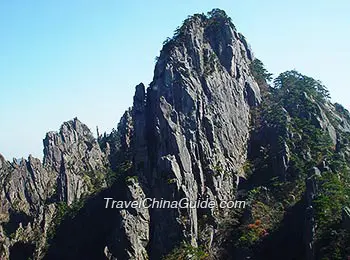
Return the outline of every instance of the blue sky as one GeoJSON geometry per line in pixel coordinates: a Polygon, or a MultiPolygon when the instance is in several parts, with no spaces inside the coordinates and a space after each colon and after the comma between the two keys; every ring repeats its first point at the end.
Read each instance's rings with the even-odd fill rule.
{"type": "Polygon", "coordinates": [[[47,131],[58,130],[62,122],[77,117],[94,131],[96,126],[100,127],[100,132],[109,131],[116,126],[122,113],[131,105],[135,85],[141,82],[149,84],[152,79],[154,66],[154,59],[158,55],[164,40],[171,35],[178,25],[190,14],[206,12],[214,8],[222,8],[231,16],[238,30],[246,36],[256,56],[264,62],[268,70],[276,75],[286,70],[295,69],[307,75],[320,80],[328,87],[334,100],[350,108],[348,75],[350,71],[350,1],[346,0],[331,1],[327,0],[290,1],[260,0],[252,1],[220,0],[134,1],[44,0],[40,1],[0,0],[0,153],[10,160],[14,157],[19,158],[31,154],[42,159],[42,141],[47,131]]]}

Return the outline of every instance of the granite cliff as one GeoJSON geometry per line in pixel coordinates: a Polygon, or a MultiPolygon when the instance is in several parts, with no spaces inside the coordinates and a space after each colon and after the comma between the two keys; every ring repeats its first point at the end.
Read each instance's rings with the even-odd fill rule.
{"type": "Polygon", "coordinates": [[[76,119],[63,123],[59,132],[49,132],[44,139],[44,161],[31,157],[10,163],[0,156],[0,259],[237,259],[340,259],[350,253],[346,243],[350,241],[349,228],[350,216],[345,206],[349,205],[350,113],[340,105],[331,103],[326,88],[318,81],[294,71],[283,72],[272,84],[268,83],[271,75],[264,69],[262,62],[255,58],[244,36],[238,32],[223,10],[214,9],[206,15],[196,14],[185,20],[172,37],[166,40],[156,63],[153,80],[148,87],[141,83],[136,88],[132,107],[125,112],[116,130],[95,138],[87,126],[76,119]],[[212,209],[158,209],[154,208],[122,209],[104,209],[106,197],[128,201],[137,201],[146,197],[176,201],[186,198],[195,201],[205,198],[218,202],[236,200],[247,201],[247,207],[240,209],[227,209],[216,207],[212,209]]]}

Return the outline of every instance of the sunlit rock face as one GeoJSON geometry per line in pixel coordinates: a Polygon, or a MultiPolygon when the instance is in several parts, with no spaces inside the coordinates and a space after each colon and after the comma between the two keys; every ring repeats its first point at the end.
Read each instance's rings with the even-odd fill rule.
{"type": "MultiPolygon", "coordinates": [[[[95,138],[89,128],[76,118],[63,124],[58,132],[49,132],[43,141],[44,147],[43,162],[31,156],[10,162],[0,155],[0,259],[15,259],[20,257],[28,259],[161,259],[184,242],[192,250],[201,245],[218,259],[285,259],[286,254],[296,259],[314,259],[317,229],[314,202],[322,189],[320,180],[326,172],[336,173],[334,161],[322,157],[322,151],[315,152],[311,147],[319,148],[313,140],[323,140],[325,149],[329,149],[340,162],[350,162],[350,114],[342,106],[318,97],[313,88],[310,96],[304,88],[293,93],[293,88],[313,81],[294,71],[287,72],[285,76],[298,84],[279,89],[269,86],[264,78],[258,78],[252,66],[256,60],[247,42],[223,11],[216,9],[206,15],[192,15],[176,31],[174,37],[165,41],[155,66],[153,81],[147,88],[142,82],[136,88],[132,107],[125,112],[116,128],[109,134],[99,135],[95,138]],[[219,203],[244,198],[250,202],[237,218],[230,209],[217,207],[203,209],[191,208],[109,208],[105,206],[105,198],[128,203],[141,201],[147,198],[178,202],[185,198],[193,202],[208,199],[219,203]],[[246,236],[250,227],[263,228],[260,237],[246,236]],[[248,251],[241,241],[253,243],[248,251]],[[252,250],[255,241],[259,244],[252,250]],[[277,233],[268,234],[271,229],[277,233]]],[[[345,225],[349,218],[344,208],[343,216],[345,225]]]]}
{"type": "MultiPolygon", "coordinates": [[[[209,16],[196,15],[186,20],[173,38],[165,44],[156,63],[153,81],[146,90],[142,83],[136,87],[132,112],[133,122],[132,142],[134,173],[138,178],[147,197],[171,200],[186,198],[194,201],[207,196],[218,201],[231,200],[235,197],[236,183],[247,154],[247,141],[249,137],[250,108],[258,105],[261,99],[259,87],[251,75],[249,65],[253,57],[244,37],[238,33],[229,19],[218,15],[209,16]]],[[[155,259],[166,253],[182,240],[186,240],[196,246],[198,241],[198,214],[205,214],[196,209],[182,210],[163,210],[151,209],[149,213],[151,218],[148,251],[155,259]]],[[[206,213],[216,221],[217,217],[226,212],[216,209],[206,213]]]]}

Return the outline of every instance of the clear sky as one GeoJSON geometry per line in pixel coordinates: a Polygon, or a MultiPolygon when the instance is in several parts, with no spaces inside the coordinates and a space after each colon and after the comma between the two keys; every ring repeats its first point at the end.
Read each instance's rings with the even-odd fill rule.
{"type": "Polygon", "coordinates": [[[26,157],[30,154],[42,159],[42,141],[47,131],[58,130],[62,122],[77,117],[95,132],[95,126],[99,126],[100,132],[109,131],[116,126],[122,113],[131,105],[135,85],[141,82],[149,84],[153,77],[154,59],[158,55],[164,40],[171,35],[178,25],[190,14],[206,12],[218,7],[224,9],[232,19],[239,31],[246,36],[256,56],[264,62],[268,70],[275,75],[286,70],[294,69],[322,81],[330,90],[333,100],[341,103],[349,109],[350,37],[350,0],[296,0],[292,1],[270,0],[217,0],[137,1],[105,0],[101,1],[79,0],[26,1],[16,0],[0,0],[0,152],[8,159],[26,157]]]}

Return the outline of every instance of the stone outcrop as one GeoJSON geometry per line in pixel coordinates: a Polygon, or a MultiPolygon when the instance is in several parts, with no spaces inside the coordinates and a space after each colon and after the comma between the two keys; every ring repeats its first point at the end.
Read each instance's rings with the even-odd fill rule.
{"type": "Polygon", "coordinates": [[[11,163],[7,161],[0,154],[0,223],[2,227],[0,231],[0,242],[2,246],[0,252],[6,260],[9,255],[11,248],[19,248],[33,247],[33,258],[38,259],[43,256],[46,243],[46,236],[55,215],[57,202],[62,202],[69,205],[83,197],[94,192],[96,181],[100,180],[100,188],[105,187],[104,176],[106,172],[107,160],[106,156],[101,150],[97,142],[88,127],[76,119],[64,123],[59,132],[49,132],[44,140],[44,158],[43,163],[38,159],[31,156],[26,159],[15,160],[11,163]]]}
{"type": "MultiPolygon", "coordinates": [[[[147,91],[142,83],[137,86],[132,110],[133,124],[132,146],[133,154],[133,174],[137,176],[146,197],[170,200],[179,200],[184,197],[194,201],[207,195],[217,201],[234,199],[235,190],[234,185],[239,171],[246,159],[246,149],[249,136],[250,108],[259,104],[261,99],[259,89],[250,72],[249,65],[253,56],[244,39],[227,19],[201,16],[195,16],[185,22],[176,36],[165,44],[156,65],[154,78],[147,91]]],[[[182,210],[161,210],[153,209],[149,211],[151,217],[148,250],[150,257],[156,259],[168,252],[182,240],[186,240],[196,246],[200,235],[198,231],[198,219],[202,213],[194,209],[182,210]]],[[[214,216],[220,214],[217,209],[209,214],[214,216]]]]}
{"type": "MultiPolygon", "coordinates": [[[[26,252],[25,257],[35,259],[78,259],[160,259],[183,242],[193,248],[203,245],[219,259],[228,254],[223,247],[231,248],[237,246],[231,239],[240,239],[229,233],[228,247],[222,229],[227,220],[243,224],[237,232],[248,231],[245,226],[264,227],[258,235],[269,236],[268,231],[287,207],[295,208],[285,223],[291,223],[302,227],[303,234],[299,236],[293,229],[291,241],[286,234],[288,227],[276,232],[266,244],[268,249],[275,246],[270,242],[279,240],[296,242],[299,238],[298,251],[302,246],[302,255],[309,259],[313,259],[316,226],[313,203],[318,193],[318,179],[323,173],[334,171],[325,159],[311,169],[305,180],[305,190],[292,189],[289,184],[298,179],[300,160],[311,163],[313,152],[306,144],[299,157],[295,158],[296,143],[301,141],[306,129],[292,129],[292,117],[304,118],[315,128],[328,134],[335,151],[345,160],[350,160],[350,150],[346,133],[350,133],[350,114],[340,105],[333,105],[329,102],[321,103],[302,91],[302,102],[307,102],[312,109],[297,113],[299,104],[279,105],[276,112],[274,104],[267,103],[267,110],[259,113],[263,96],[266,100],[273,92],[264,80],[263,88],[258,84],[251,67],[254,56],[244,36],[239,33],[224,12],[216,9],[206,15],[194,15],[185,20],[182,26],[176,30],[174,37],[165,42],[156,63],[153,80],[147,88],[142,82],[136,88],[132,107],[125,112],[116,129],[109,134],[99,135],[95,139],[88,127],[76,119],[63,123],[59,132],[49,132],[43,141],[44,147],[43,162],[31,156],[26,159],[7,161],[0,154],[0,259],[7,259],[16,256],[17,252],[26,252]],[[128,202],[141,201],[146,198],[159,200],[178,201],[185,198],[193,202],[206,198],[216,202],[236,200],[237,196],[244,197],[251,202],[253,196],[259,200],[255,209],[250,204],[239,219],[232,220],[232,210],[217,208],[212,209],[180,208],[160,209],[154,208],[104,209],[104,197],[128,202]],[[253,219],[259,210],[266,213],[262,220],[269,223],[262,223],[261,219],[253,219]],[[275,119],[267,119],[268,112],[275,115],[275,119]],[[280,191],[279,187],[285,187],[287,191],[280,191]]],[[[232,250],[237,260],[253,257],[255,252],[240,247],[232,250]]],[[[276,250],[275,259],[282,259],[283,253],[276,250]]],[[[287,242],[282,248],[293,251],[287,242]]],[[[345,212],[343,221],[347,223],[349,214],[345,212]]]]}
{"type": "Polygon", "coordinates": [[[102,175],[107,162],[105,154],[101,150],[97,141],[93,136],[91,132],[86,125],[82,124],[76,117],[74,120],[63,123],[59,133],[48,132],[44,140],[44,156],[43,165],[47,168],[58,173],[57,191],[61,201],[66,201],[68,205],[79,199],[85,194],[91,192],[92,186],[91,179],[95,177],[103,179],[103,176],[96,176],[98,174],[102,175]],[[94,176],[89,176],[90,172],[94,176]]]}

